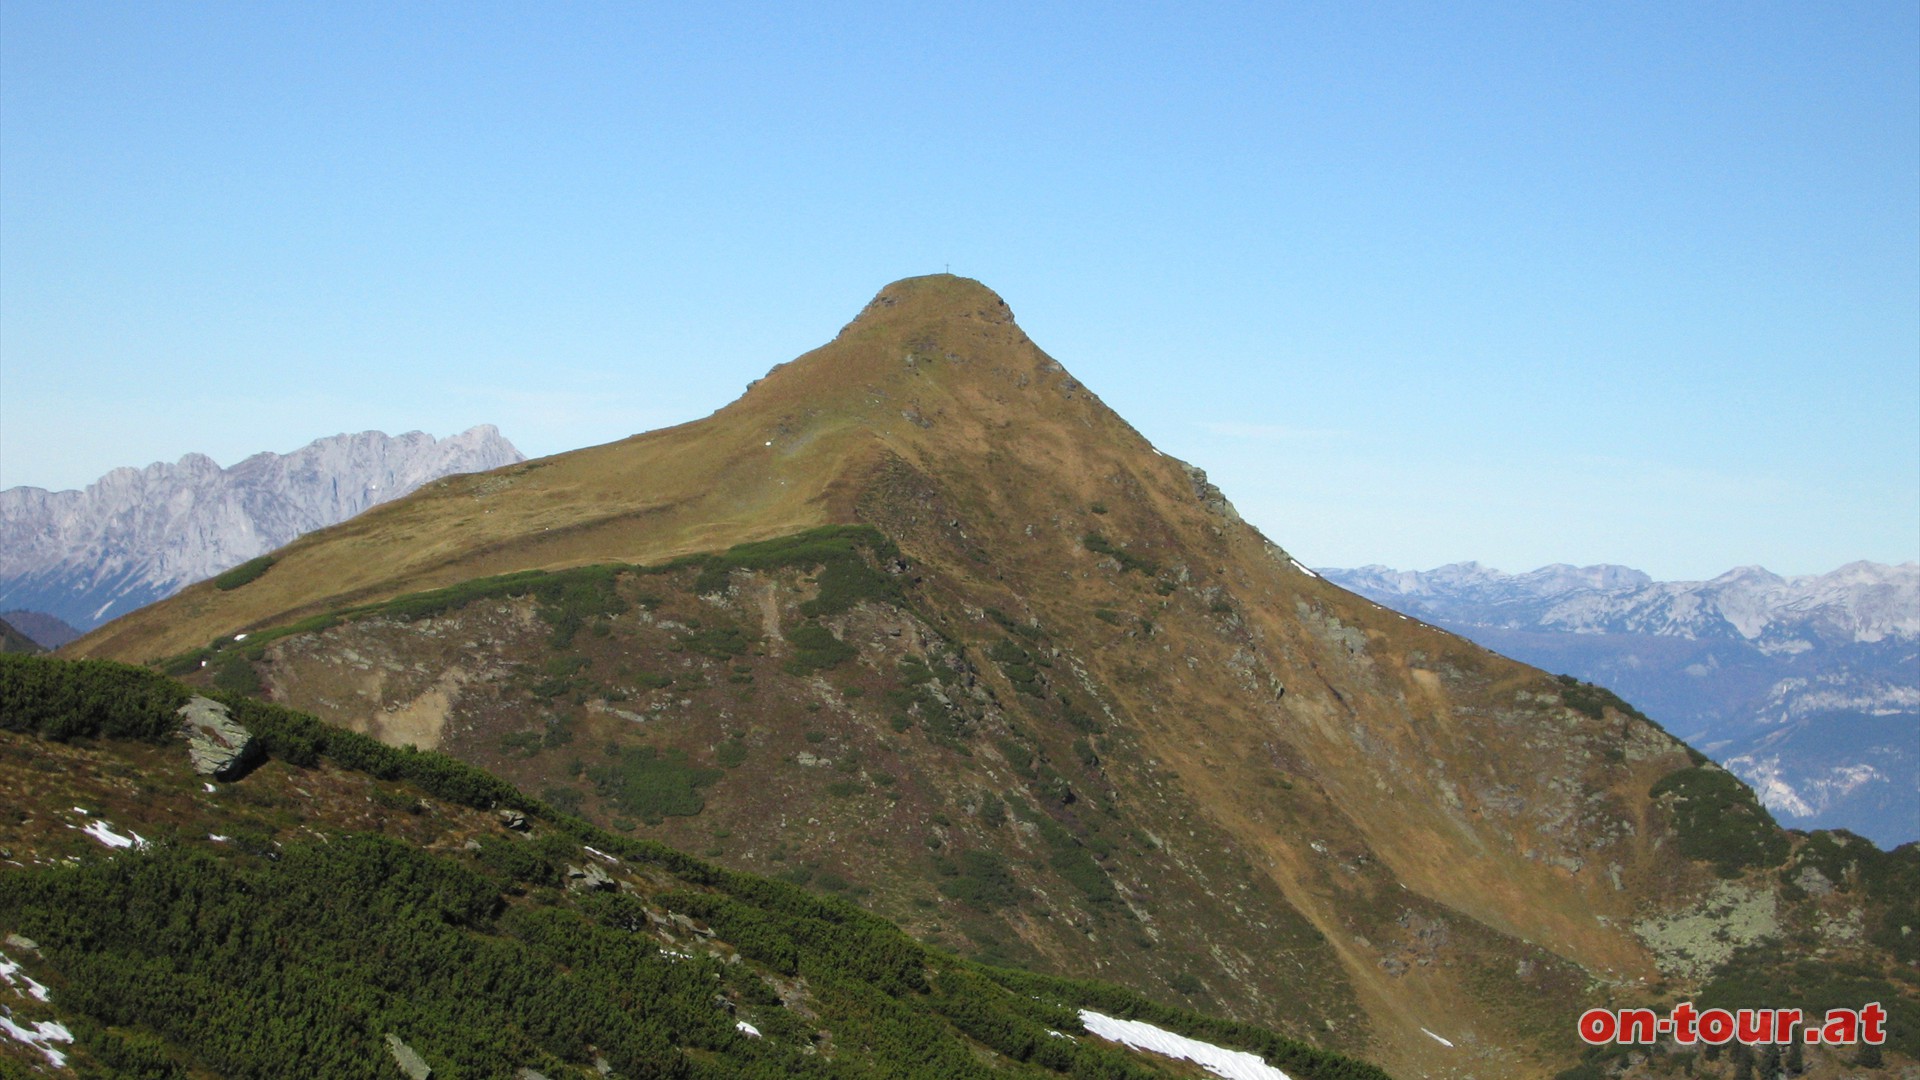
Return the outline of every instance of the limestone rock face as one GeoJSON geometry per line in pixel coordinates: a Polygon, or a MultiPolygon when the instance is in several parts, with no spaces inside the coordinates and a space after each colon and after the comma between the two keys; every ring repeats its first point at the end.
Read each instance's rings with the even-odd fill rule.
{"type": "Polygon", "coordinates": [[[177,712],[183,720],[181,734],[188,742],[193,768],[200,774],[228,780],[243,771],[257,749],[251,734],[231,718],[226,705],[197,695],[177,712]]]}
{"type": "Polygon", "coordinates": [[[81,492],[18,487],[0,491],[0,610],[17,608],[49,613],[84,631],[285,544],[306,533],[338,522],[450,474],[485,471],[525,459],[491,424],[441,439],[417,432],[392,437],[374,431],[323,438],[290,454],[260,453],[226,469],[201,454],[189,454],[178,462],[114,470],[81,492]]]}

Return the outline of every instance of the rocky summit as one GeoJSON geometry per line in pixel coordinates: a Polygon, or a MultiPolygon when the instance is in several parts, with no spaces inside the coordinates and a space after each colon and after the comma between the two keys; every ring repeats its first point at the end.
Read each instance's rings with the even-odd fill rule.
{"type": "Polygon", "coordinates": [[[398,745],[433,748],[495,771],[544,801],[609,828],[856,901],[934,945],[1002,965],[1120,982],[1163,1002],[1227,1015],[1381,1063],[1394,1075],[1534,1077],[1570,1069],[1653,1070],[1663,1062],[1586,1048],[1574,1026],[1586,1006],[1732,998],[1788,983],[1785,971],[1848,971],[1846,986],[1794,984],[1793,993],[1877,994],[1914,1032],[1914,852],[1781,831],[1742,785],[1608,691],[1526,666],[1329,584],[1243,520],[1200,470],[1162,454],[1022,332],[1002,298],[975,281],[939,274],[890,284],[830,343],[775,369],[709,418],[602,446],[446,480],[291,543],[237,586],[204,583],[94,631],[66,651],[149,664],[228,693],[254,694],[398,745]],[[1812,866],[1833,889],[1793,885],[1812,866]]]}

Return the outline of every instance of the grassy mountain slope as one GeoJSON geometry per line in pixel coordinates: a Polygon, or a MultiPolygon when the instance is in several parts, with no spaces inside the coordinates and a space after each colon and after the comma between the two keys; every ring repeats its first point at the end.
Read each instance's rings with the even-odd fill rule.
{"type": "MultiPolygon", "coordinates": [[[[481,476],[451,480],[284,549],[260,575],[227,590],[213,583],[99,630],[68,651],[153,662],[298,706],[392,742],[439,746],[614,826],[710,852],[716,860],[851,894],[928,940],[1053,971],[1116,978],[1162,999],[1197,1003],[1430,1076],[1539,1076],[1576,1061],[1573,1019],[1585,1003],[1656,998],[1701,987],[1740,945],[1780,941],[1815,910],[1842,918],[1859,899],[1783,896],[1779,867],[1796,847],[1762,813],[1703,779],[1685,748],[1617,699],[1515,663],[1320,581],[1244,522],[1199,472],[1160,454],[1023,335],[998,297],[976,283],[940,275],[890,285],[834,342],[774,371],[710,419],[481,476]],[[1716,939],[1713,913],[1732,902],[1763,911],[1738,940],[1716,939]]],[[[1865,943],[1819,939],[1880,971],[1887,957],[1865,943]]]]}
{"type": "MultiPolygon", "coordinates": [[[[1142,1078],[1188,1072],[1083,1033],[1080,1007],[1124,1014],[1261,1054],[1298,1076],[1380,1078],[1379,1071],[1246,1027],[1154,1006],[1117,988],[993,970],[924,948],[859,908],[775,881],[727,872],[656,844],[609,834],[524,797],[498,779],[438,755],[399,751],[287,711],[234,698],[235,715],[266,743],[272,758],[234,783],[202,784],[171,727],[188,688],[131,667],[10,658],[0,664],[0,779],[23,797],[0,830],[13,865],[0,875],[0,912],[9,960],[51,992],[41,1001],[13,970],[0,994],[12,1024],[64,1023],[78,1044],[52,1043],[83,1076],[349,1077],[393,1075],[385,1039],[395,1035],[442,1077],[510,1076],[529,1068],[548,1076],[1052,1076],[1142,1078]],[[107,850],[79,824],[138,845],[107,850]]],[[[32,1047],[0,1039],[0,1063],[46,1064],[32,1047]]]]}

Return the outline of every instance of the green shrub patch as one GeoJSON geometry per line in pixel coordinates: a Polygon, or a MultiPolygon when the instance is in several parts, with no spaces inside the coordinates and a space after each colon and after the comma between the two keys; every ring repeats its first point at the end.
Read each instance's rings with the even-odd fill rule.
{"type": "Polygon", "coordinates": [[[1098,532],[1089,532],[1083,538],[1083,544],[1089,551],[1112,558],[1119,563],[1122,572],[1139,572],[1145,576],[1152,577],[1158,573],[1158,564],[1152,561],[1134,554],[1120,547],[1098,532]]]}
{"type": "Polygon", "coordinates": [[[730,573],[736,569],[764,570],[788,568],[817,571],[817,596],[801,605],[802,613],[809,617],[842,613],[862,601],[891,602],[900,596],[893,578],[875,569],[862,552],[863,548],[873,559],[898,558],[898,548],[876,530],[865,526],[828,526],[781,538],[738,545],[721,554],[698,558],[700,570],[694,585],[696,594],[705,595],[725,590],[730,573]]]}
{"type": "Polygon", "coordinates": [[[804,676],[835,667],[857,655],[857,650],[837,637],[825,627],[807,624],[787,632],[787,640],[795,648],[795,654],[783,665],[790,674],[804,676]]]}
{"type": "Polygon", "coordinates": [[[222,591],[231,591],[250,583],[265,574],[277,561],[272,555],[264,555],[240,564],[212,578],[212,582],[215,588],[222,591]]]}
{"type": "Polygon", "coordinates": [[[587,775],[602,795],[623,811],[651,824],[658,824],[668,816],[695,816],[705,808],[701,790],[721,778],[723,770],[695,766],[688,763],[684,752],[672,750],[663,755],[650,746],[620,748],[610,764],[588,768],[587,775]]]}
{"type": "Polygon", "coordinates": [[[1649,796],[1667,801],[1680,851],[1689,858],[1711,862],[1723,876],[1737,876],[1744,869],[1777,866],[1788,856],[1789,840],[1746,785],[1719,767],[1707,766],[1676,770],[1654,784],[1649,796]]]}

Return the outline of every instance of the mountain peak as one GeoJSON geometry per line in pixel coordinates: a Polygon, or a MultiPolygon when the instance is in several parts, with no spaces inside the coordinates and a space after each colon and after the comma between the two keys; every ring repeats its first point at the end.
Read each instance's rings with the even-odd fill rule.
{"type": "Polygon", "coordinates": [[[978,280],[942,273],[900,279],[885,286],[840,333],[843,337],[854,331],[907,319],[975,318],[991,323],[1014,324],[1013,314],[1004,299],[978,280]]]}
{"type": "MultiPolygon", "coordinates": [[[[736,865],[790,858],[822,884],[872,882],[867,895],[941,941],[1082,972],[1118,972],[1174,994],[1217,993],[1246,1012],[1385,1057],[1398,1073],[1536,1077],[1567,1056],[1564,1019],[1611,989],[1692,977],[1698,957],[1650,950],[1632,924],[1704,909],[1722,879],[1687,854],[1698,830],[1650,792],[1667,775],[1698,784],[1687,751],[1627,706],[1531,671],[1313,577],[1234,513],[1203,472],[1160,453],[1020,331],[1001,298],[975,281],[937,274],[887,285],[839,337],[781,366],[710,417],[486,474],[443,480],[281,549],[269,568],[226,589],[210,581],[69,644],[68,655],[169,661],[199,679],[250,679],[275,698],[391,739],[500,763],[590,815],[614,815],[654,839],[731,837],[715,856],[736,865]],[[1445,1030],[1493,1052],[1462,1065],[1437,1040],[1445,1030]],[[582,772],[557,748],[613,746],[582,772]]],[[[1788,844],[1749,796],[1740,806],[1753,830],[1755,892],[1773,888],[1788,844]]]]}

